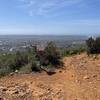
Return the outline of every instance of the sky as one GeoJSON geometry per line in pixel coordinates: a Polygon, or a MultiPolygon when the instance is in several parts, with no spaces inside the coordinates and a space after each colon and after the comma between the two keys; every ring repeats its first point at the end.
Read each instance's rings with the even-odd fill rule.
{"type": "Polygon", "coordinates": [[[83,35],[100,34],[100,0],[0,0],[0,35],[5,34],[30,34],[39,35],[43,34],[58,35],[71,35],[76,34],[83,35]]]}

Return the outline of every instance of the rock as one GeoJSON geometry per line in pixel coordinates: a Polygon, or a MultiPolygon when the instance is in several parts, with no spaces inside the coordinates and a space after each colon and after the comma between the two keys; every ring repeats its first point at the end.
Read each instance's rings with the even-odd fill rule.
{"type": "Polygon", "coordinates": [[[16,94],[18,94],[18,91],[16,90],[8,90],[6,93],[11,95],[16,94]]]}
{"type": "Polygon", "coordinates": [[[52,75],[56,73],[55,68],[49,68],[51,69],[47,69],[47,73],[48,75],[52,75]]]}
{"type": "Polygon", "coordinates": [[[29,89],[27,89],[26,92],[28,94],[32,91],[29,89]]]}
{"type": "Polygon", "coordinates": [[[95,54],[93,57],[93,60],[97,59],[97,56],[95,54]]]}
{"type": "Polygon", "coordinates": [[[22,97],[27,94],[23,92],[22,92],[18,94],[20,95],[18,96],[22,97]]]}
{"type": "Polygon", "coordinates": [[[74,75],[71,75],[71,77],[74,77],[74,75]]]}
{"type": "Polygon", "coordinates": [[[93,75],[94,78],[98,76],[97,75],[93,75]]]}
{"type": "Polygon", "coordinates": [[[12,93],[14,94],[19,94],[19,92],[17,90],[12,93]]]}
{"type": "Polygon", "coordinates": [[[0,86],[0,90],[4,92],[5,91],[7,91],[7,88],[2,86],[0,86]]]}
{"type": "Polygon", "coordinates": [[[18,73],[18,70],[16,70],[15,73],[18,73]]]}
{"type": "Polygon", "coordinates": [[[7,91],[5,92],[8,94],[13,95],[14,94],[18,94],[19,93],[18,89],[15,88],[17,87],[9,87],[7,91]]]}
{"type": "Polygon", "coordinates": [[[62,73],[61,69],[59,72],[60,73],[62,73]]]}
{"type": "Polygon", "coordinates": [[[88,82],[91,84],[92,84],[92,82],[88,82]]]}
{"type": "Polygon", "coordinates": [[[79,64],[80,68],[81,67],[85,65],[82,63],[79,64]]]}
{"type": "Polygon", "coordinates": [[[89,75],[88,77],[87,75],[82,78],[84,79],[89,79],[89,75]]]}
{"type": "Polygon", "coordinates": [[[1,96],[0,99],[0,100],[4,100],[1,96]]]}
{"type": "Polygon", "coordinates": [[[10,73],[10,76],[13,76],[14,74],[14,72],[10,73]]]}
{"type": "Polygon", "coordinates": [[[31,84],[33,84],[32,80],[30,83],[31,84]]]}

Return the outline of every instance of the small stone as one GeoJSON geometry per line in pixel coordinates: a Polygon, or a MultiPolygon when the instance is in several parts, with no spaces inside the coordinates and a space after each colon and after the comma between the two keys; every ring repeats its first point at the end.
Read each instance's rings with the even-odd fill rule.
{"type": "Polygon", "coordinates": [[[49,91],[52,89],[48,88],[48,92],[49,91]]]}
{"type": "Polygon", "coordinates": [[[23,97],[26,93],[21,92],[20,94],[19,92],[19,96],[23,97]]]}
{"type": "Polygon", "coordinates": [[[87,75],[82,78],[84,79],[89,79],[89,75],[88,77],[87,75]]]}
{"type": "Polygon", "coordinates": [[[34,83],[32,82],[31,80],[30,84],[34,83]]]}
{"type": "Polygon", "coordinates": [[[10,76],[13,76],[14,74],[14,72],[10,73],[10,76]]]}
{"type": "Polygon", "coordinates": [[[4,100],[4,99],[0,97],[0,100],[4,100]]]}
{"type": "Polygon", "coordinates": [[[7,91],[7,88],[5,87],[0,86],[0,90],[5,91],[7,91]]]}
{"type": "Polygon", "coordinates": [[[70,76],[73,77],[74,77],[74,75],[70,76]]]}
{"type": "Polygon", "coordinates": [[[15,73],[18,73],[18,70],[16,70],[15,73]]]}
{"type": "Polygon", "coordinates": [[[93,75],[94,78],[98,76],[97,75],[93,75]]]}
{"type": "Polygon", "coordinates": [[[92,84],[92,82],[88,82],[91,84],[92,84]]]}
{"type": "Polygon", "coordinates": [[[59,72],[60,73],[62,73],[61,69],[59,72]]]}
{"type": "Polygon", "coordinates": [[[18,93],[20,92],[16,91],[12,94],[20,94],[18,93]]]}

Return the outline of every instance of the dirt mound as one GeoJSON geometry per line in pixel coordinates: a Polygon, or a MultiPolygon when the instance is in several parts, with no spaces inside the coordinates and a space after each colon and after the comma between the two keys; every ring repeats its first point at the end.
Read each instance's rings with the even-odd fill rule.
{"type": "Polygon", "coordinates": [[[33,74],[18,74],[11,76],[7,76],[0,79],[0,96],[1,100],[100,100],[100,56],[93,56],[89,57],[85,54],[80,54],[82,55],[78,55],[70,57],[65,57],[63,60],[65,64],[65,69],[63,70],[57,70],[56,74],[50,76],[45,73],[33,74]]]}

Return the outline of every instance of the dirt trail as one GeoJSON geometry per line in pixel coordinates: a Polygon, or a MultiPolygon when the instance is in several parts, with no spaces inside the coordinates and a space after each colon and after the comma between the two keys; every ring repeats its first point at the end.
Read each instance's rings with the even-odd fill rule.
{"type": "Polygon", "coordinates": [[[0,95],[2,99],[0,100],[100,100],[100,57],[87,57],[87,55],[85,54],[80,54],[82,55],[78,55],[71,57],[65,57],[63,60],[65,64],[65,70],[57,70],[57,73],[51,76],[49,76],[45,73],[35,74],[30,74],[18,75],[8,76],[1,79],[0,80],[0,95]]]}

